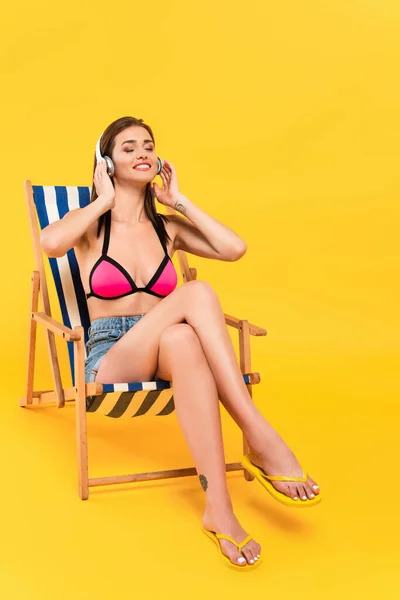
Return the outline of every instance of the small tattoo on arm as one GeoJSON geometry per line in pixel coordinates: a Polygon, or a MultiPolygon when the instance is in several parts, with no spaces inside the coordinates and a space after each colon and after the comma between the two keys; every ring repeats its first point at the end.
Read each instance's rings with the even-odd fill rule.
{"type": "Polygon", "coordinates": [[[208,482],[205,476],[201,474],[200,473],[199,477],[201,485],[204,491],[206,491],[208,487],[208,482]]]}
{"type": "Polygon", "coordinates": [[[183,204],[178,201],[177,201],[175,205],[175,210],[179,211],[181,213],[186,216],[186,208],[183,204]]]}

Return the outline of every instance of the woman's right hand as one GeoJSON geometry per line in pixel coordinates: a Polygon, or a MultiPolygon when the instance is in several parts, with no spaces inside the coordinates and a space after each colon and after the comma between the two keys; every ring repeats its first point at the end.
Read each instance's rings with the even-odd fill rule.
{"type": "Polygon", "coordinates": [[[103,159],[97,163],[95,170],[93,182],[98,196],[102,195],[105,199],[109,209],[113,208],[115,204],[115,190],[110,177],[107,172],[107,162],[103,159]]]}

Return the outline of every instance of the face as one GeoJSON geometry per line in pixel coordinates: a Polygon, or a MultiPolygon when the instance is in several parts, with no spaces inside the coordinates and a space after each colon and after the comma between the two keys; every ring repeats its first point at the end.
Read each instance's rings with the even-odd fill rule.
{"type": "Polygon", "coordinates": [[[125,129],[115,137],[115,143],[111,158],[112,158],[115,168],[115,173],[114,177],[118,179],[127,179],[146,183],[153,180],[157,174],[158,164],[155,146],[148,131],[144,127],[138,126],[132,126],[125,129]],[[141,166],[137,167],[142,162],[150,164],[141,166]]]}

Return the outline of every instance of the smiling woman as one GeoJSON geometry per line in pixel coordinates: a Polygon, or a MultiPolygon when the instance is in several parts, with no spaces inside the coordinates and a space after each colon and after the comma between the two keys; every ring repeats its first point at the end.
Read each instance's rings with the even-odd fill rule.
{"type": "MultiPolygon", "coordinates": [[[[150,127],[144,124],[142,119],[136,119],[132,117],[123,117],[112,123],[100,137],[97,143],[94,162],[93,178],[95,175],[97,165],[101,158],[105,159],[107,166],[107,173],[110,177],[114,177],[115,171],[114,163],[110,157],[114,154],[121,154],[121,149],[126,154],[137,153],[137,147],[140,141],[133,136],[125,135],[123,141],[117,144],[116,139],[119,133],[126,131],[129,126],[137,126],[146,129],[151,138],[147,136],[141,141],[145,146],[144,150],[150,153],[154,153],[155,149],[155,144],[154,135],[150,127]]],[[[166,219],[165,216],[157,213],[155,207],[150,182],[147,182],[145,193],[145,209],[146,215],[156,228],[157,222],[165,244],[165,228],[162,227],[161,221],[166,219]]],[[[147,172],[152,170],[152,163],[148,160],[136,161],[132,167],[138,172],[147,172]],[[144,164],[149,168],[139,166],[144,164]]],[[[104,220],[104,213],[99,217],[98,224],[97,236],[99,236],[104,220]]],[[[93,202],[98,197],[96,186],[92,187],[90,202],[93,202]]],[[[157,156],[157,174],[160,174],[162,169],[162,160],[157,156]]]]}
{"type": "MultiPolygon", "coordinates": [[[[177,284],[177,273],[169,256],[166,244],[166,239],[167,234],[164,227],[164,237],[161,233],[161,223],[156,221],[162,216],[155,212],[154,194],[151,192],[149,206],[150,220],[159,239],[164,252],[164,256],[155,272],[146,285],[139,287],[129,273],[119,262],[107,255],[110,240],[111,220],[111,209],[102,214],[100,218],[105,218],[105,226],[102,251],[101,255],[92,268],[89,275],[89,282],[90,292],[86,294],[87,299],[93,297],[104,300],[115,300],[139,292],[145,292],[161,299],[173,291],[177,284]]],[[[135,153],[134,159],[140,151],[140,143],[144,146],[143,152],[153,155],[155,150],[154,139],[145,138],[143,140],[130,137],[126,138],[127,127],[123,119],[119,121],[125,125],[120,134],[109,132],[111,126],[100,137],[96,146],[96,159],[95,182],[99,163],[105,160],[107,167],[107,174],[117,175],[118,186],[120,184],[122,166],[126,165],[135,171],[145,173],[153,170],[153,164],[151,159],[138,159],[132,164],[124,158],[120,160],[118,149],[123,149],[123,154],[135,153]],[[109,153],[114,156],[117,166],[117,174],[113,160],[107,155],[101,153],[101,145],[107,134],[112,136],[109,153]],[[125,138],[120,144],[121,137],[125,138]]],[[[161,159],[157,156],[158,164],[157,174],[161,173],[163,166],[161,159]]],[[[143,131],[147,127],[134,128],[143,131]]],[[[148,128],[149,133],[153,137],[152,130],[148,128]]],[[[93,187],[91,202],[93,198],[93,187]]]]}
{"type": "Polygon", "coordinates": [[[58,257],[74,246],[83,285],[87,289],[88,307],[91,323],[85,367],[86,382],[113,383],[164,380],[172,381],[176,414],[194,461],[206,502],[203,524],[204,531],[217,545],[227,564],[241,570],[248,570],[260,565],[260,545],[248,535],[234,514],[227,484],[219,405],[220,400],[243,432],[249,452],[242,463],[276,499],[292,506],[311,506],[320,501],[318,486],[302,469],[292,452],[255,406],[244,381],[226,325],[225,316],[217,296],[209,283],[194,280],[177,287],[177,275],[171,259],[176,248],[199,256],[226,261],[238,260],[246,251],[246,243],[239,235],[194,204],[180,192],[175,167],[168,161],[157,158],[153,130],[140,119],[125,116],[111,124],[103,133],[97,144],[91,201],[88,206],[72,211],[43,230],[41,239],[44,251],[58,257]],[[160,214],[156,211],[155,200],[186,215],[160,214]],[[149,185],[157,173],[162,178],[163,187],[149,185]]]}
{"type": "MultiPolygon", "coordinates": [[[[147,171],[147,170],[151,169],[151,163],[148,161],[138,162],[134,167],[134,169],[142,171],[147,171]]],[[[122,143],[122,147],[125,144],[130,144],[134,145],[138,143],[138,141],[134,139],[129,139],[131,140],[126,140],[122,143]]],[[[150,144],[150,147],[144,148],[147,150],[151,152],[154,150],[154,146],[150,144]]],[[[127,149],[124,151],[128,153],[130,152],[134,152],[134,149],[127,149]]],[[[148,143],[153,141],[151,140],[145,139],[143,143],[148,143]]],[[[161,172],[161,169],[159,169],[159,172],[161,172]]]]}

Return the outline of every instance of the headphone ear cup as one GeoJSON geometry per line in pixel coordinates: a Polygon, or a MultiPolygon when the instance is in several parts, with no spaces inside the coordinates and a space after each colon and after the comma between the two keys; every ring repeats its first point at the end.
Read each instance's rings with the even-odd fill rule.
{"type": "Polygon", "coordinates": [[[110,177],[112,177],[114,174],[115,170],[113,162],[111,158],[107,156],[102,157],[104,158],[107,164],[107,172],[110,177]]]}
{"type": "Polygon", "coordinates": [[[157,157],[158,163],[158,167],[157,174],[159,175],[161,173],[163,165],[162,159],[159,157],[157,157]]]}

